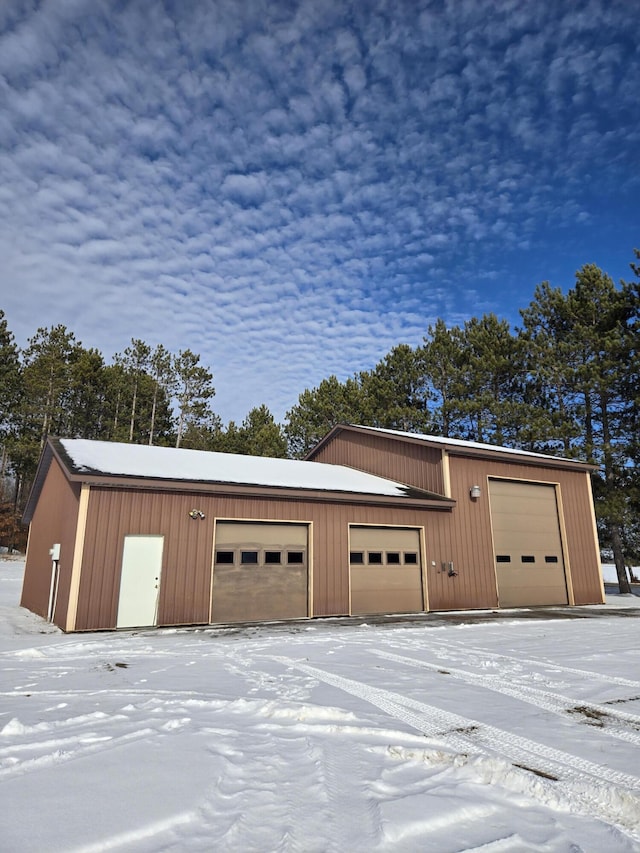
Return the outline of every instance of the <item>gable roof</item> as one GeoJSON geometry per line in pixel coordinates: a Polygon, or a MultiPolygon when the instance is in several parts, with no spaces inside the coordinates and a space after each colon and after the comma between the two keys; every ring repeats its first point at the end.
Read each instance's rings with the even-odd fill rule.
{"type": "Polygon", "coordinates": [[[421,505],[453,506],[455,502],[421,489],[340,465],[204,451],[79,439],[63,439],[50,437],[43,452],[23,518],[25,523],[30,522],[52,459],[56,458],[71,482],[140,487],[159,487],[185,490],[224,491],[234,493],[270,494],[286,491],[288,497],[308,498],[349,496],[370,502],[402,502],[421,505]]]}
{"type": "Polygon", "coordinates": [[[340,425],[334,427],[306,456],[306,460],[312,460],[319,450],[327,445],[342,432],[348,432],[364,434],[369,433],[385,436],[407,442],[418,443],[446,451],[449,455],[454,455],[514,462],[518,461],[558,468],[567,468],[575,470],[597,470],[598,466],[582,461],[542,453],[471,441],[424,434],[412,433],[396,430],[356,425],[340,425]]]}

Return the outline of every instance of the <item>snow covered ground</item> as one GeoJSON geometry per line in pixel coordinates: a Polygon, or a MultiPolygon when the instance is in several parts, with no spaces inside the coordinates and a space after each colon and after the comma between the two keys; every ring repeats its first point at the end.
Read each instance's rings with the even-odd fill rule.
{"type": "Polygon", "coordinates": [[[607,605],[573,611],[574,618],[514,611],[499,618],[426,618],[404,622],[334,620],[234,629],[190,629],[66,635],[18,607],[23,562],[0,560],[0,852],[56,853],[224,851],[395,851],[479,851],[483,853],[640,851],[640,600],[632,596],[609,596],[607,605]]]}

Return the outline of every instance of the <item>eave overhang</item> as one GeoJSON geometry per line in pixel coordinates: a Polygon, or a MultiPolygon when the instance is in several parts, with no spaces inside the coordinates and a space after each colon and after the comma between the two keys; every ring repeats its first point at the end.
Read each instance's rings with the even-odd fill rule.
{"type": "Polygon", "coordinates": [[[421,492],[421,490],[406,486],[406,495],[382,495],[367,493],[302,488],[298,487],[266,486],[249,483],[244,484],[203,481],[166,480],[158,478],[142,478],[123,475],[114,476],[82,473],[73,474],[66,471],[69,481],[100,488],[163,491],[178,493],[213,495],[221,497],[241,497],[262,498],[304,502],[358,503],[370,505],[394,507],[402,506],[418,509],[427,509],[450,510],[457,504],[454,500],[421,492]]]}

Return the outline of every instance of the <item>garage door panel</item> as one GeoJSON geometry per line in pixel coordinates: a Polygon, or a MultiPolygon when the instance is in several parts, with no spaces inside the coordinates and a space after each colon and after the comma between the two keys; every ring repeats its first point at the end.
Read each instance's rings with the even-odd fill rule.
{"type": "Polygon", "coordinates": [[[561,605],[567,603],[566,585],[563,577],[559,578],[557,572],[539,572],[534,568],[518,569],[509,571],[499,566],[497,573],[501,607],[511,607],[543,605],[561,605]]]}
{"type": "Polygon", "coordinates": [[[419,588],[421,584],[421,574],[420,569],[403,567],[386,567],[382,568],[360,567],[353,566],[351,575],[352,583],[352,591],[362,591],[367,589],[386,590],[404,590],[408,592],[419,588]]]}
{"type": "Polygon", "coordinates": [[[308,525],[272,523],[218,522],[216,529],[214,559],[212,603],[212,622],[237,622],[293,619],[308,617],[308,525]]]}
{"type": "Polygon", "coordinates": [[[415,596],[404,593],[400,591],[385,590],[385,606],[382,610],[380,607],[380,598],[378,590],[364,590],[358,597],[359,606],[358,609],[352,608],[352,615],[367,615],[403,613],[415,613],[422,611],[422,599],[418,603],[415,596]]]}
{"type": "Polygon", "coordinates": [[[490,480],[490,498],[498,590],[500,605],[508,607],[553,604],[566,604],[568,600],[558,511],[555,486],[514,481],[490,480]]]}
{"type": "Polygon", "coordinates": [[[499,515],[497,518],[494,512],[494,530],[503,533],[514,532],[533,540],[537,536],[543,535],[548,538],[550,536],[560,536],[553,527],[557,527],[557,515],[545,516],[537,516],[515,513],[499,515]]]}
{"type": "Polygon", "coordinates": [[[365,549],[372,550],[376,549],[387,550],[405,550],[410,549],[417,550],[419,546],[419,530],[410,528],[379,528],[375,527],[367,528],[351,527],[350,532],[351,550],[360,550],[365,549]]]}
{"type": "Polygon", "coordinates": [[[256,569],[239,566],[215,566],[215,572],[212,622],[225,622],[263,621],[298,618],[307,615],[307,572],[305,567],[290,568],[286,567],[256,569]],[[257,571],[270,572],[269,577],[256,577],[257,571]]]}
{"type": "Polygon", "coordinates": [[[351,527],[350,532],[351,563],[350,568],[351,598],[351,612],[355,615],[366,615],[407,612],[418,612],[424,609],[420,552],[420,531],[414,528],[381,528],[351,527]]]}
{"type": "Polygon", "coordinates": [[[237,547],[251,545],[261,546],[266,545],[296,545],[306,548],[308,535],[307,525],[294,525],[274,523],[218,522],[216,529],[216,546],[228,545],[237,547]]]}

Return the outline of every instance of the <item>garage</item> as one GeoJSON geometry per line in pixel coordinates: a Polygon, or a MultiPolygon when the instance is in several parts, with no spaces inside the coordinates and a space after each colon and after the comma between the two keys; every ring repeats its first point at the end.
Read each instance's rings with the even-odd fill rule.
{"type": "Polygon", "coordinates": [[[240,623],[324,617],[523,606],[602,603],[604,597],[591,489],[592,465],[558,457],[446,438],[344,426],[321,444],[316,461],[253,457],[196,450],[48,437],[24,515],[30,530],[21,605],[68,631],[240,623]]]}
{"type": "Polygon", "coordinates": [[[216,525],[212,593],[212,619],[213,623],[281,620],[308,617],[309,564],[308,525],[268,522],[218,521],[216,525]]]}
{"type": "Polygon", "coordinates": [[[568,598],[556,488],[553,484],[532,483],[503,479],[489,479],[489,485],[494,551],[499,600],[500,607],[567,604],[568,598]]]}
{"type": "Polygon", "coordinates": [[[352,615],[368,615],[389,613],[418,612],[424,609],[420,529],[388,527],[351,526],[349,563],[350,569],[351,611],[352,615]]]}

